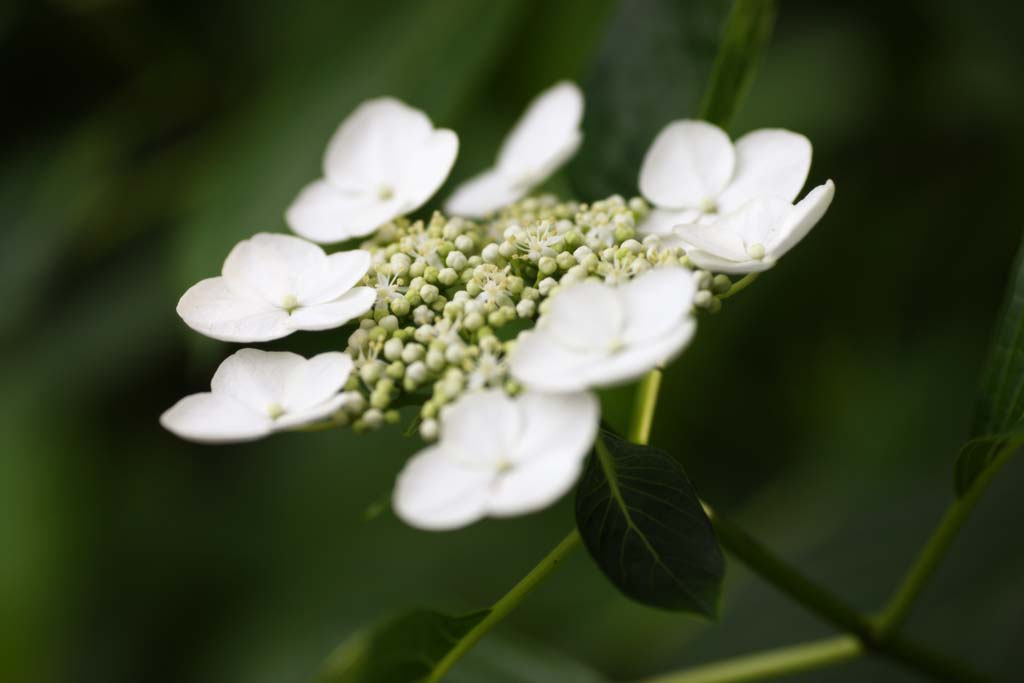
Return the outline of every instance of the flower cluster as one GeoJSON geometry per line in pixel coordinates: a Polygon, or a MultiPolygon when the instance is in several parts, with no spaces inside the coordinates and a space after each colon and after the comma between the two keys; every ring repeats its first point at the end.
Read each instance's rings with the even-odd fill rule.
{"type": "Polygon", "coordinates": [[[826,210],[834,190],[830,180],[793,205],[810,169],[810,142],[790,131],[758,130],[732,144],[721,130],[697,120],[671,122],[654,141],[640,172],[641,198],[612,197],[589,203],[526,195],[572,156],[581,142],[582,95],[572,83],[559,83],[535,99],[504,142],[494,166],[459,186],[445,204],[446,211],[418,220],[407,217],[439,190],[454,163],[459,141],[454,132],[435,128],[427,115],[389,97],[366,102],[339,126],[324,155],[323,177],[303,189],[285,216],[297,236],[260,233],[233,248],[219,276],[200,281],[183,295],[177,310],[187,325],[207,336],[230,342],[263,342],[293,333],[351,326],[346,348],[307,359],[288,353],[243,349],[226,359],[214,376],[210,392],[188,396],[162,415],[163,426],[184,438],[204,442],[242,441],[308,425],[351,426],[357,433],[399,421],[401,407],[415,406],[414,425],[428,445],[408,461],[395,486],[394,511],[411,525],[429,529],[455,528],[485,516],[520,514],[546,506],[572,487],[595,436],[600,416],[593,389],[631,381],[680,354],[696,332],[695,310],[715,311],[733,283],[727,274],[765,271],[809,231],[826,210]],[[357,249],[328,252],[313,242],[330,243],[365,237],[357,249]]]}

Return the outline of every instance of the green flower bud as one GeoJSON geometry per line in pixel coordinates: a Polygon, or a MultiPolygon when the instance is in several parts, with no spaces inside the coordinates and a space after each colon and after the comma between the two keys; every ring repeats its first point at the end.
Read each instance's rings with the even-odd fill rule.
{"type": "Polygon", "coordinates": [[[422,407],[420,413],[424,418],[428,419],[436,417],[439,411],[439,406],[434,400],[427,400],[422,407]]]}
{"type": "Polygon", "coordinates": [[[394,380],[399,380],[404,376],[405,368],[405,364],[400,360],[395,360],[387,366],[385,372],[387,376],[394,380]]]}
{"type": "Polygon", "coordinates": [[[425,355],[425,347],[419,343],[414,342],[407,344],[401,353],[401,360],[407,364],[409,364],[422,359],[425,355]]]}
{"type": "Polygon", "coordinates": [[[426,441],[433,441],[437,439],[439,434],[439,426],[436,419],[428,418],[420,422],[419,431],[420,436],[426,441]]]}
{"type": "Polygon", "coordinates": [[[555,259],[559,269],[566,271],[576,265],[576,260],[571,252],[560,252],[555,259]]]}
{"type": "Polygon", "coordinates": [[[393,425],[398,423],[400,419],[400,414],[398,410],[392,409],[384,412],[384,421],[388,424],[393,425]]]}
{"type": "Polygon", "coordinates": [[[502,310],[497,310],[490,312],[487,316],[487,324],[493,327],[502,327],[507,321],[505,314],[502,310]]]}
{"type": "Polygon", "coordinates": [[[391,361],[399,359],[401,356],[404,346],[403,342],[396,338],[390,338],[385,343],[383,349],[383,354],[386,359],[391,361]]]}
{"type": "Polygon", "coordinates": [[[626,225],[617,225],[613,234],[615,241],[620,243],[628,241],[635,236],[635,230],[632,226],[626,225]]]}
{"type": "Polygon", "coordinates": [[[436,300],[439,294],[439,290],[435,285],[429,284],[424,284],[419,289],[419,294],[421,298],[425,303],[429,304],[436,300]]]}
{"type": "Polygon", "coordinates": [[[446,267],[440,271],[436,280],[445,286],[452,286],[458,279],[459,275],[452,267],[446,267]]]}
{"type": "Polygon", "coordinates": [[[444,351],[436,348],[432,348],[427,351],[425,358],[425,365],[430,371],[437,372],[441,371],[444,367],[446,363],[444,351]]]}
{"type": "Polygon", "coordinates": [[[693,300],[694,305],[699,308],[708,308],[715,299],[710,291],[703,289],[695,293],[693,300]]]}
{"type": "Polygon", "coordinates": [[[362,417],[361,420],[367,428],[372,429],[379,428],[383,422],[383,411],[375,407],[366,411],[362,417]]]}
{"type": "Polygon", "coordinates": [[[525,287],[520,295],[523,300],[530,300],[535,301],[539,300],[540,296],[540,292],[536,288],[530,287],[525,287]]]}
{"type": "Polygon", "coordinates": [[[466,291],[469,295],[474,297],[478,295],[482,292],[482,288],[479,283],[474,280],[470,280],[466,285],[466,291]]]}
{"type": "Polygon", "coordinates": [[[435,316],[434,312],[426,305],[420,305],[415,308],[413,312],[413,320],[417,325],[422,326],[428,325],[434,322],[435,316]]]}
{"type": "Polygon", "coordinates": [[[467,266],[467,258],[461,251],[455,250],[448,253],[445,259],[446,266],[460,272],[467,266]]]}
{"type": "Polygon", "coordinates": [[[421,298],[416,290],[408,290],[403,296],[404,300],[409,304],[410,308],[414,308],[422,303],[421,298]]]}
{"type": "Polygon", "coordinates": [[[472,237],[466,234],[462,234],[455,238],[454,242],[456,249],[465,254],[474,250],[475,245],[472,237]]]}
{"type": "Polygon", "coordinates": [[[386,315],[380,319],[378,323],[379,327],[388,332],[393,332],[399,328],[399,322],[396,316],[392,315],[386,315]]]}
{"type": "Polygon", "coordinates": [[[410,310],[410,303],[403,297],[396,297],[390,301],[389,308],[397,316],[404,316],[408,314],[410,310]]]}
{"type": "Polygon", "coordinates": [[[563,244],[570,249],[575,249],[584,243],[584,236],[579,230],[573,229],[565,233],[563,240],[563,244]]]}
{"type": "Polygon", "coordinates": [[[698,289],[703,290],[710,289],[712,282],[712,277],[711,273],[705,270],[698,270],[695,274],[696,281],[698,289]]]}
{"type": "Polygon", "coordinates": [[[379,326],[375,327],[369,331],[369,337],[371,342],[375,342],[379,343],[384,341],[389,335],[389,331],[379,326]]]}
{"type": "Polygon", "coordinates": [[[425,261],[417,259],[416,261],[412,263],[409,270],[409,274],[414,277],[421,277],[424,273],[426,266],[427,265],[425,261]]]}
{"type": "Polygon", "coordinates": [[[505,282],[507,290],[513,295],[517,295],[523,292],[525,284],[523,278],[515,275],[511,275],[507,277],[505,282]]]}
{"type": "Polygon", "coordinates": [[[417,361],[410,363],[406,370],[406,379],[411,381],[418,385],[423,383],[427,378],[429,374],[427,366],[423,361],[417,360],[417,361]]]}
{"type": "Polygon", "coordinates": [[[483,261],[489,263],[497,263],[502,258],[499,250],[499,246],[493,242],[484,247],[481,253],[483,261]]]}
{"type": "Polygon", "coordinates": [[[557,264],[554,258],[547,256],[539,258],[537,265],[540,272],[545,275],[549,275],[557,270],[557,264]]]}
{"type": "Polygon", "coordinates": [[[536,312],[536,304],[534,300],[523,299],[516,304],[516,312],[518,317],[526,319],[532,318],[536,312]]]}
{"type": "Polygon", "coordinates": [[[446,361],[451,364],[456,364],[461,362],[465,355],[465,347],[461,344],[453,344],[446,349],[444,353],[446,361]]]}
{"type": "Polygon", "coordinates": [[[538,289],[541,295],[546,297],[553,293],[553,289],[557,286],[558,282],[550,277],[548,277],[539,282],[538,289]]]}
{"type": "Polygon", "coordinates": [[[466,316],[463,323],[466,329],[470,331],[475,331],[481,328],[485,322],[483,315],[478,312],[474,312],[467,315],[466,316]]]}
{"type": "Polygon", "coordinates": [[[717,274],[712,278],[711,287],[712,292],[720,294],[726,292],[731,288],[732,283],[729,277],[724,274],[717,274]]]}

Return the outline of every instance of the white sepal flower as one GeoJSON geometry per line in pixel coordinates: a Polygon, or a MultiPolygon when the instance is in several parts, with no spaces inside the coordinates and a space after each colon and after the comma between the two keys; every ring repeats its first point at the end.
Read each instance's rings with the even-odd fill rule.
{"type": "Polygon", "coordinates": [[[270,352],[245,347],[224,360],[213,376],[210,392],[195,394],[183,398],[161,416],[160,421],[165,428],[181,438],[202,443],[225,443],[255,440],[275,432],[315,422],[327,418],[341,407],[345,399],[341,393],[353,366],[352,358],[341,352],[323,353],[308,359],[290,352],[270,352]]]}
{"type": "Polygon", "coordinates": [[[582,92],[573,82],[563,81],[547,89],[534,99],[503,142],[495,166],[463,182],[446,201],[445,210],[448,214],[472,217],[480,217],[523,198],[533,188],[541,184],[575,154],[582,140],[581,124],[584,105],[582,92]]]}
{"type": "Polygon", "coordinates": [[[697,324],[691,315],[696,286],[693,274],[684,268],[667,267],[647,271],[622,286],[614,286],[590,280],[566,287],[551,298],[549,312],[543,316],[534,330],[519,337],[510,357],[510,372],[515,379],[528,388],[543,391],[574,391],[617,384],[634,379],[675,357],[692,338],[697,324]]]}
{"type": "Polygon", "coordinates": [[[392,503],[397,515],[413,527],[429,530],[446,530],[465,526],[484,517],[506,517],[528,513],[546,507],[570,490],[577,478],[598,431],[599,403],[591,393],[553,395],[526,391],[513,399],[497,388],[467,394],[442,411],[440,440],[412,457],[398,477],[392,503]]]}
{"type": "Polygon", "coordinates": [[[646,153],[639,176],[640,191],[655,207],[639,227],[640,233],[669,234],[675,225],[704,222],[722,214],[732,213],[752,200],[774,198],[793,203],[805,183],[811,163],[812,147],[807,137],[782,129],[760,129],[744,135],[733,144],[725,132],[712,124],[697,120],[678,120],[667,125],[658,135],[646,153]]]}
{"type": "Polygon", "coordinates": [[[452,130],[435,128],[426,114],[395,99],[386,97],[366,101],[344,120],[329,142],[323,161],[324,177],[306,186],[286,211],[286,221],[294,232],[316,242],[331,243],[369,234],[381,225],[417,209],[433,196],[448,176],[458,151],[458,137],[452,130]]]}
{"type": "Polygon", "coordinates": [[[763,271],[770,268],[808,233],[826,212],[834,196],[834,183],[830,180],[810,191],[796,206],[782,199],[755,199],[734,212],[725,215],[713,223],[681,225],[676,227],[675,232],[686,244],[687,256],[699,267],[710,271],[724,273],[746,273],[763,271]]]}
{"type": "Polygon", "coordinates": [[[299,330],[322,330],[336,328],[366,312],[373,305],[376,295],[374,288],[355,286],[369,270],[371,255],[360,250],[327,254],[318,246],[296,237],[281,234],[261,233],[236,245],[227,257],[220,276],[201,281],[187,290],[178,303],[177,312],[189,327],[209,337],[229,342],[262,342],[280,338],[299,330]]]}

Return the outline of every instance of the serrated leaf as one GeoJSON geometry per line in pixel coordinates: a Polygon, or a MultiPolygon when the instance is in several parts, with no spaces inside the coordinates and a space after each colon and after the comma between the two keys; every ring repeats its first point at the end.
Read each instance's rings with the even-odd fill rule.
{"type": "Polygon", "coordinates": [[[757,61],[762,51],[769,41],[775,21],[776,7],[774,0],[736,0],[733,5],[716,59],[709,86],[705,92],[701,107],[701,117],[721,127],[727,127],[737,111],[739,104],[746,92],[752,79],[757,61]]]}
{"type": "Polygon", "coordinates": [[[649,606],[713,616],[716,612],[724,571],[724,559],[715,534],[696,493],[680,464],[668,454],[656,448],[634,444],[608,432],[602,432],[577,488],[576,505],[577,524],[585,546],[604,573],[624,595],[649,606]]]}
{"type": "Polygon", "coordinates": [[[978,437],[967,442],[960,450],[955,465],[955,479],[957,495],[963,496],[984,472],[996,461],[1010,455],[1024,444],[1024,422],[1019,422],[1012,428],[1003,434],[978,437]]]}
{"type": "Polygon", "coordinates": [[[982,387],[978,397],[971,434],[974,438],[963,447],[956,461],[955,480],[958,495],[962,495],[970,486],[1020,433],[1020,423],[1024,415],[1024,246],[1021,246],[1015,259],[1012,278],[996,328],[994,341],[986,362],[982,387]]]}
{"type": "Polygon", "coordinates": [[[414,610],[363,632],[358,633],[340,646],[327,661],[321,679],[325,683],[415,683],[426,679],[437,664],[462,638],[488,614],[487,610],[463,616],[451,616],[428,610],[414,610]]]}
{"type": "Polygon", "coordinates": [[[637,177],[645,151],[661,128],[676,118],[701,117],[723,127],[727,127],[750,83],[757,59],[770,37],[775,15],[775,0],[737,0],[732,7],[720,0],[624,0],[610,22],[607,34],[585,83],[588,110],[584,121],[584,143],[577,160],[569,169],[575,190],[584,201],[615,193],[636,194],[637,177]]]}

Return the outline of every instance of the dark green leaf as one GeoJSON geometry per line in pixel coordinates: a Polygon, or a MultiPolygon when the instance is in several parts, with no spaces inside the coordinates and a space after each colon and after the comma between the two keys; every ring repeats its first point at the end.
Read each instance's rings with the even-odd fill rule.
{"type": "Polygon", "coordinates": [[[637,193],[637,177],[644,153],[660,129],[672,119],[698,115],[700,101],[711,73],[729,4],[720,0],[623,0],[613,15],[592,67],[584,81],[586,100],[583,147],[569,170],[573,186],[580,198],[586,201],[616,193],[627,195],[637,193]]]}
{"type": "Polygon", "coordinates": [[[976,409],[972,433],[974,437],[1005,432],[1024,415],[1024,246],[1016,256],[1012,279],[997,326],[994,342],[987,361],[982,388],[976,409]]]}
{"type": "Polygon", "coordinates": [[[425,679],[441,659],[451,650],[453,646],[487,615],[487,610],[463,616],[454,617],[427,610],[415,610],[356,635],[341,645],[327,661],[322,679],[325,683],[414,683],[425,679]]]}
{"type": "Polygon", "coordinates": [[[978,398],[971,435],[975,437],[963,447],[956,461],[955,480],[958,495],[963,495],[980,475],[1007,449],[1015,450],[1020,444],[1021,421],[1024,416],[1024,245],[1016,256],[1012,279],[997,325],[994,342],[986,363],[981,391],[978,398]]]}
{"type": "Polygon", "coordinates": [[[701,118],[724,128],[729,125],[752,79],[758,57],[770,38],[775,19],[776,9],[774,0],[736,0],[731,11],[717,56],[709,86],[705,92],[701,107],[701,118]]]}
{"type": "Polygon", "coordinates": [[[979,477],[997,460],[1007,457],[1024,445],[1024,422],[1018,422],[1015,426],[1003,434],[978,437],[971,440],[963,446],[957,458],[955,468],[955,482],[958,496],[965,494],[979,477]]]}
{"type": "Polygon", "coordinates": [[[724,572],[724,559],[712,527],[691,484],[679,463],[665,452],[652,447],[633,444],[608,432],[603,431],[578,487],[576,501],[577,524],[586,547],[604,573],[626,596],[648,605],[672,610],[696,612],[709,616],[715,615],[724,572]]]}

